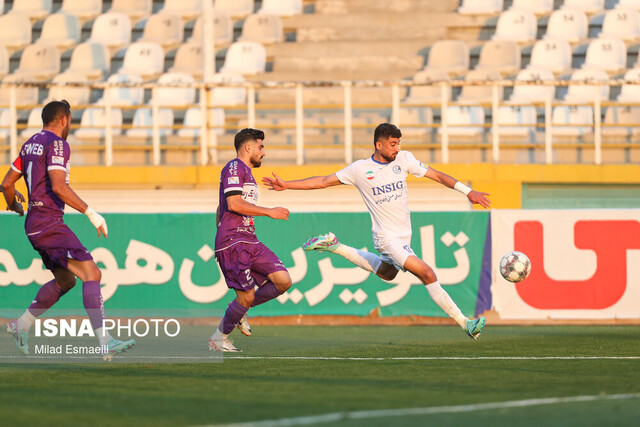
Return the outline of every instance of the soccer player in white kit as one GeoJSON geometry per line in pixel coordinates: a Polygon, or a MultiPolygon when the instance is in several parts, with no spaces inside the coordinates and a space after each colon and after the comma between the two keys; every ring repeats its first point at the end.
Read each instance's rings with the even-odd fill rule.
{"type": "Polygon", "coordinates": [[[279,191],[290,189],[304,190],[317,189],[343,184],[354,185],[359,191],[371,215],[374,246],[381,256],[341,244],[333,233],[312,237],[303,246],[304,250],[328,251],[342,256],[356,265],[375,274],[384,280],[394,280],[399,270],[411,272],[424,283],[430,296],[439,307],[460,325],[471,338],[476,339],[481,333],[486,321],[484,317],[469,320],[460,310],[440,284],[433,269],[417,256],[411,248],[411,226],[406,177],[411,174],[417,177],[425,177],[465,194],[470,202],[489,208],[490,204],[487,193],[475,191],[448,175],[438,171],[418,161],[411,152],[400,150],[401,131],[393,124],[383,123],[376,128],[374,134],[374,153],[370,158],[356,161],[345,168],[331,175],[311,177],[299,180],[285,181],[274,173],[273,177],[264,177],[263,182],[269,189],[279,191]]]}

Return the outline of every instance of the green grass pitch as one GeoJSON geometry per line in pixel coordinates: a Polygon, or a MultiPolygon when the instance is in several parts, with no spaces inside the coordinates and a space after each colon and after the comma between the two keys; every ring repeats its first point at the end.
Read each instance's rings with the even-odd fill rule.
{"type": "MultiPolygon", "coordinates": [[[[637,425],[640,418],[640,326],[578,326],[512,327],[488,325],[478,341],[470,340],[458,327],[449,326],[379,327],[253,327],[253,337],[243,337],[236,330],[232,336],[243,353],[225,354],[223,363],[163,364],[0,364],[1,425],[107,425],[120,426],[204,425],[249,422],[300,418],[271,425],[452,425],[520,426],[559,425],[637,425]],[[503,402],[579,396],[597,396],[584,401],[553,401],[547,405],[527,404],[515,408],[503,402]],[[606,400],[606,395],[625,395],[622,399],[606,400]],[[412,413],[408,408],[433,408],[412,413]],[[400,410],[386,413],[381,410],[400,410]]],[[[197,327],[194,332],[202,335],[203,353],[212,327],[197,327]]],[[[12,343],[6,335],[0,342],[3,348],[12,343]]]]}

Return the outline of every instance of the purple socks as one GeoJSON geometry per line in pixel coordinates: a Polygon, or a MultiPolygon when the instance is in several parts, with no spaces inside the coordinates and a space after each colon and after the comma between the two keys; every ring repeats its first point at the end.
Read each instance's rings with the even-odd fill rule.
{"type": "Polygon", "coordinates": [[[40,316],[54,304],[58,301],[60,297],[66,293],[56,283],[55,279],[44,284],[37,293],[32,303],[28,308],[31,314],[36,317],[40,316]]]}
{"type": "Polygon", "coordinates": [[[282,294],[277,288],[271,281],[267,281],[266,283],[255,292],[254,303],[253,301],[252,307],[262,304],[277,297],[282,294]]]}
{"type": "Polygon", "coordinates": [[[231,333],[235,327],[246,313],[249,308],[241,305],[238,301],[234,299],[229,305],[227,309],[224,317],[222,321],[222,333],[227,334],[231,333]]]}
{"type": "Polygon", "coordinates": [[[83,302],[92,326],[94,330],[103,327],[103,322],[105,315],[104,306],[99,281],[87,281],[83,283],[83,302]]]}

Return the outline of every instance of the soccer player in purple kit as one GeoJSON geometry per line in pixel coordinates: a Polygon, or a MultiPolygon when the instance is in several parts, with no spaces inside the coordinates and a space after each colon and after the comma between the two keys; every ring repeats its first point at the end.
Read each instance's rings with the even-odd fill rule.
{"type": "Polygon", "coordinates": [[[289,211],[284,207],[267,208],[256,205],[258,197],[258,188],[251,169],[260,167],[265,154],[263,141],[265,136],[263,131],[249,128],[242,130],[235,135],[234,145],[238,156],[226,164],[221,173],[219,196],[219,205],[216,216],[217,230],[215,241],[215,255],[226,281],[228,287],[234,289],[236,297],[229,305],[221,322],[209,341],[209,351],[240,352],[227,337],[236,326],[244,335],[251,335],[251,331],[245,315],[250,308],[273,299],[288,290],[292,283],[289,273],[280,259],[255,236],[254,216],[266,216],[276,219],[288,220],[289,211]]]}
{"type": "Polygon", "coordinates": [[[2,184],[4,196],[10,209],[19,213],[23,206],[17,207],[15,199],[15,184],[23,175],[28,191],[29,206],[25,222],[26,234],[34,249],[38,251],[46,267],[53,273],[54,279],[46,283],[39,289],[33,302],[20,318],[7,324],[7,332],[14,337],[17,348],[25,355],[29,355],[28,333],[36,318],[44,313],[75,285],[77,276],[83,283],[83,302],[93,328],[103,350],[102,357],[109,361],[117,354],[129,349],[135,344],[134,340],[120,341],[113,338],[102,326],[105,317],[103,301],[100,289],[101,272],[89,252],[63,221],[64,208],[65,204],[85,214],[96,228],[99,236],[107,237],[107,224],[103,217],[85,203],[69,186],[70,148],[66,140],[70,129],[71,111],[69,103],[63,100],[49,102],[42,110],[43,130],[32,136],[22,147],[18,156],[7,173],[2,184]]]}

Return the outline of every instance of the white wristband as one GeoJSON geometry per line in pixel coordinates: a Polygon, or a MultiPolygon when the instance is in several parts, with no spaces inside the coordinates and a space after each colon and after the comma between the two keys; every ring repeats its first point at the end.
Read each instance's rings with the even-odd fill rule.
{"type": "Polygon", "coordinates": [[[96,229],[100,228],[102,226],[106,235],[107,231],[107,227],[105,219],[92,208],[88,206],[84,213],[89,219],[96,229]]]}
{"type": "Polygon", "coordinates": [[[459,181],[455,183],[454,189],[464,194],[465,196],[469,194],[472,190],[472,189],[465,185],[459,181]]]}

